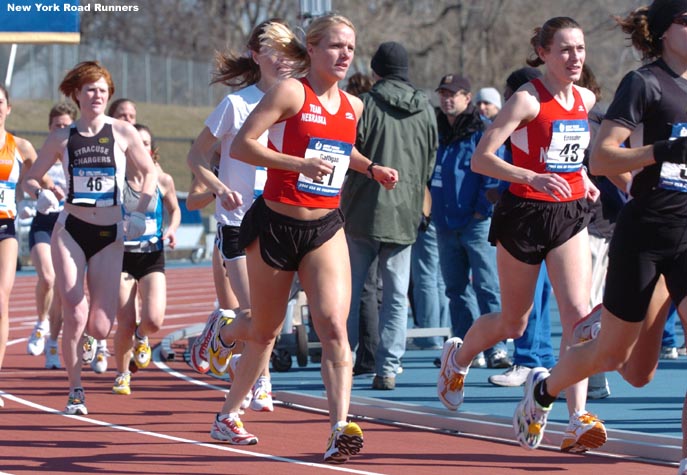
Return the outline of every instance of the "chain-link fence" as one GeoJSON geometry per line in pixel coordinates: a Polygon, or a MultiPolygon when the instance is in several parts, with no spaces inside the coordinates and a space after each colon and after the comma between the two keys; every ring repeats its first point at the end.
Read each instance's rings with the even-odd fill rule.
{"type": "MultiPolygon", "coordinates": [[[[38,99],[56,101],[60,99],[58,87],[66,72],[79,62],[86,60],[98,60],[111,72],[116,89],[115,97],[127,97],[139,102],[182,105],[187,106],[215,106],[227,89],[220,86],[209,87],[210,75],[212,63],[165,57],[145,53],[137,54],[80,44],[76,45],[41,45],[19,44],[17,50],[10,87],[12,99],[38,99]]],[[[0,69],[3,81],[6,78],[10,55],[11,45],[3,43],[0,47],[0,69]]]]}

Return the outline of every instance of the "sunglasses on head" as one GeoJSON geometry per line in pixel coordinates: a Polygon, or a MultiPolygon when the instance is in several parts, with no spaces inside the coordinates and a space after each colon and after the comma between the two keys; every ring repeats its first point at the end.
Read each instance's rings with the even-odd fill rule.
{"type": "Polygon", "coordinates": [[[687,26],[687,16],[679,16],[673,19],[673,23],[676,24],[683,26],[687,26]]]}

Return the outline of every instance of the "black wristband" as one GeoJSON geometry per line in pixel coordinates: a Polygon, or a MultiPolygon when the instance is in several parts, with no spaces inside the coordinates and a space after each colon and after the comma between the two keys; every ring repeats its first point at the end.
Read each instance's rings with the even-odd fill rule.
{"type": "Polygon", "coordinates": [[[687,163],[687,137],[682,137],[672,140],[659,140],[654,143],[653,148],[654,160],[658,163],[668,162],[682,164],[687,163]]]}
{"type": "Polygon", "coordinates": [[[369,166],[367,168],[367,172],[370,178],[374,180],[374,177],[373,168],[377,165],[373,162],[371,162],[369,166]]]}
{"type": "Polygon", "coordinates": [[[44,188],[40,187],[35,190],[35,198],[38,199],[44,188]]]}

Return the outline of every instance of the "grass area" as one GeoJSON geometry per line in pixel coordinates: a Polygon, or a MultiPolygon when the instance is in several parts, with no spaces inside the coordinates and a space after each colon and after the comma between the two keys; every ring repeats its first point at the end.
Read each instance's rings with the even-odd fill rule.
{"type": "MultiPolygon", "coordinates": [[[[202,129],[205,120],[213,109],[209,107],[194,107],[172,106],[156,104],[137,103],[137,121],[150,127],[155,137],[160,151],[161,163],[165,171],[173,176],[178,191],[188,191],[191,181],[191,175],[186,163],[186,159],[191,143],[202,129]]],[[[7,128],[11,131],[20,131],[19,135],[31,141],[36,149],[40,148],[47,134],[48,115],[53,103],[49,101],[39,101],[17,100],[12,102],[12,112],[7,121],[7,128]]]]}

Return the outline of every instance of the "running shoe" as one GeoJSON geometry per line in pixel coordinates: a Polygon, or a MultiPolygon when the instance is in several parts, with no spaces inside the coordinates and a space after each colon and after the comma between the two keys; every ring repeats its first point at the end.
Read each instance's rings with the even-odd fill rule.
{"type": "Polygon", "coordinates": [[[189,362],[191,367],[196,371],[202,374],[207,373],[210,369],[208,361],[209,361],[208,348],[213,335],[213,329],[216,323],[222,315],[223,310],[218,308],[213,311],[209,316],[207,321],[202,331],[195,339],[190,349],[190,357],[189,362]]]}
{"type": "Polygon", "coordinates": [[[49,333],[49,325],[48,320],[36,323],[27,343],[27,353],[34,356],[38,356],[45,351],[46,338],[49,333]]]}
{"type": "Polygon", "coordinates": [[[474,357],[470,365],[470,368],[479,368],[477,369],[486,368],[487,366],[487,362],[483,353],[481,351],[479,354],[474,357]]]}
{"type": "Polygon", "coordinates": [[[131,393],[130,384],[131,374],[128,372],[118,374],[115,380],[114,384],[112,388],[113,393],[123,395],[130,395],[131,393]]]}
{"type": "Polygon", "coordinates": [[[261,375],[253,387],[252,394],[252,400],[250,403],[250,409],[259,412],[273,412],[274,410],[271,389],[271,382],[269,378],[262,376],[261,375]]]}
{"type": "Polygon", "coordinates": [[[222,315],[216,320],[212,330],[212,336],[208,350],[208,362],[210,367],[210,371],[216,376],[220,376],[227,372],[235,344],[233,341],[230,346],[226,346],[221,340],[220,331],[224,326],[232,323],[235,318],[234,311],[223,311],[222,315]]]}
{"type": "Polygon", "coordinates": [[[462,344],[462,339],[455,337],[447,340],[444,344],[441,359],[441,367],[437,384],[437,393],[440,400],[449,410],[456,411],[463,401],[464,397],[464,390],[463,390],[465,374],[461,374],[454,369],[455,365],[453,361],[455,353],[462,344]]]}
{"type": "Polygon", "coordinates": [[[243,424],[240,419],[238,414],[234,413],[228,414],[218,414],[215,419],[211,431],[211,437],[216,440],[228,442],[233,445],[254,445],[258,443],[258,439],[255,435],[248,433],[245,429],[243,424]]]}
{"type": "Polygon", "coordinates": [[[109,356],[109,352],[105,344],[105,340],[102,340],[97,343],[96,353],[90,364],[93,371],[99,374],[106,372],[108,367],[108,362],[107,357],[109,356]]]}
{"type": "Polygon", "coordinates": [[[151,349],[149,345],[148,337],[146,336],[142,339],[137,339],[134,347],[133,356],[135,364],[138,368],[146,368],[149,364],[151,360],[152,354],[151,349]]]}
{"type": "Polygon", "coordinates": [[[341,422],[336,425],[333,429],[327,444],[327,449],[324,455],[324,461],[328,463],[334,463],[339,464],[344,463],[348,460],[350,456],[358,454],[363,446],[363,433],[360,427],[356,423],[352,422],[345,423],[341,422]]]}
{"type": "Polygon", "coordinates": [[[491,354],[487,360],[487,367],[491,369],[501,369],[510,368],[513,364],[506,351],[504,350],[496,350],[491,354]]]}
{"type": "Polygon", "coordinates": [[[570,421],[561,444],[561,451],[572,453],[583,453],[589,450],[601,447],[607,441],[607,436],[605,428],[602,422],[593,414],[586,412],[580,415],[575,414],[571,416],[570,421]]]}
{"type": "Polygon", "coordinates": [[[82,360],[84,364],[90,364],[94,360],[96,353],[97,344],[96,339],[84,333],[82,341],[83,351],[82,356],[82,360]]]}
{"type": "Polygon", "coordinates": [[[531,370],[531,368],[519,365],[513,365],[503,373],[489,376],[488,381],[494,385],[504,387],[518,387],[524,384],[531,370]]]}
{"type": "Polygon", "coordinates": [[[45,369],[60,369],[61,367],[59,353],[58,349],[57,342],[52,342],[49,340],[46,347],[45,356],[45,369]]]}
{"type": "Polygon", "coordinates": [[[678,351],[676,347],[667,346],[663,346],[661,349],[660,355],[660,359],[665,360],[674,360],[678,359],[679,356],[678,351]]]}
{"type": "Polygon", "coordinates": [[[544,368],[538,367],[532,369],[527,378],[524,389],[524,397],[519,403],[516,409],[513,419],[513,425],[516,437],[521,446],[527,449],[534,450],[539,446],[543,437],[548,415],[553,406],[545,407],[541,407],[534,398],[534,388],[537,383],[549,376],[548,370],[544,368]]]}
{"type": "Polygon", "coordinates": [[[76,388],[70,392],[66,408],[65,413],[71,415],[87,415],[88,413],[87,409],[85,405],[85,393],[83,388],[76,388]]]}
{"type": "Polygon", "coordinates": [[[601,325],[602,304],[599,304],[585,317],[577,322],[576,323],[573,328],[573,341],[577,343],[595,339],[600,331],[601,325]]]}

